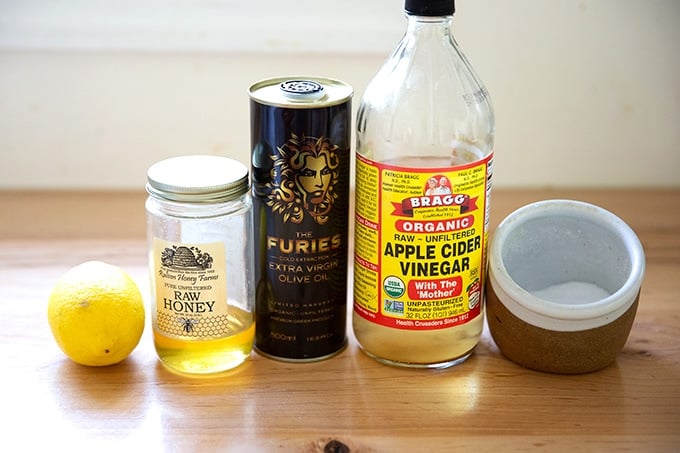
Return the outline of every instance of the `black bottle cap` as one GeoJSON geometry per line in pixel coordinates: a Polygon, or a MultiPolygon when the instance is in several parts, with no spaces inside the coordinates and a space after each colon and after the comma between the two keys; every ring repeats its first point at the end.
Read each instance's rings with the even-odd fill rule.
{"type": "Polygon", "coordinates": [[[454,0],[405,0],[405,10],[407,14],[423,16],[441,16],[452,15],[455,11],[455,4],[454,0]]]}

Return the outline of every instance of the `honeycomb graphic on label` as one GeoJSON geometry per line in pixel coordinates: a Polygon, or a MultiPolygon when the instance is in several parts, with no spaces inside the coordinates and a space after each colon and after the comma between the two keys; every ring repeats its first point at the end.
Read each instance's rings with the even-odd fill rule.
{"type": "Polygon", "coordinates": [[[165,333],[176,336],[201,338],[212,337],[222,337],[229,327],[229,315],[195,318],[178,316],[170,312],[158,312],[158,325],[165,333]]]}

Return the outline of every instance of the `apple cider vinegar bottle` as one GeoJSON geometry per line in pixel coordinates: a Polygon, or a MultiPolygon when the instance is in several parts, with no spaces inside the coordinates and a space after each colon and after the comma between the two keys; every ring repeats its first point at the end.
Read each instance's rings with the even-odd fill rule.
{"type": "Polygon", "coordinates": [[[484,285],[494,136],[495,132],[493,108],[487,91],[460,50],[451,33],[454,0],[405,0],[407,27],[404,37],[368,86],[359,105],[357,121],[353,330],[358,341],[367,354],[384,363],[402,366],[444,368],[464,361],[477,345],[482,331],[484,312],[483,289],[484,285]]]}

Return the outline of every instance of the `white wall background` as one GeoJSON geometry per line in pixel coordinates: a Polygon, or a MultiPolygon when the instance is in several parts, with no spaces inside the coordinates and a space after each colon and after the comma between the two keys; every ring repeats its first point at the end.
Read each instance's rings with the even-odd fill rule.
{"type": "MultiPolygon", "coordinates": [[[[263,0],[246,5],[234,0],[0,0],[0,189],[29,188],[67,188],[140,189],[144,186],[146,169],[157,160],[176,155],[204,153],[226,155],[247,162],[249,158],[249,121],[247,87],[255,80],[285,74],[317,74],[342,79],[355,87],[355,109],[365,86],[404,31],[403,0],[310,0],[287,2],[263,0]]],[[[496,187],[680,187],[680,2],[673,0],[514,0],[458,0],[454,26],[455,37],[491,93],[497,116],[495,180],[496,187]]]]}

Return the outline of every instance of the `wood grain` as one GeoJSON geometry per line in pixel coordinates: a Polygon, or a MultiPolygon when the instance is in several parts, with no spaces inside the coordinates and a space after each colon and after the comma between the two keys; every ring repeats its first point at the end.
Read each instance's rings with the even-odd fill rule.
{"type": "Polygon", "coordinates": [[[143,192],[0,192],[0,289],[0,336],[3,445],[18,445],[21,452],[40,448],[84,450],[217,451],[350,451],[355,452],[500,450],[679,451],[680,443],[680,190],[547,190],[543,191],[497,190],[492,197],[492,226],[514,209],[529,202],[547,198],[573,198],[595,203],[619,215],[639,234],[647,255],[647,269],[639,310],[628,342],[614,365],[593,374],[571,376],[545,374],[524,369],[503,358],[486,330],[473,356],[462,365],[443,371],[410,370],[383,366],[363,355],[351,333],[349,347],[333,359],[309,364],[282,363],[253,354],[243,366],[224,375],[199,379],[173,375],[160,365],[154,353],[149,326],[134,354],[116,367],[85,368],[68,361],[52,340],[46,320],[46,299],[55,280],[72,265],[95,258],[127,268],[144,293],[148,295],[143,192]]]}

